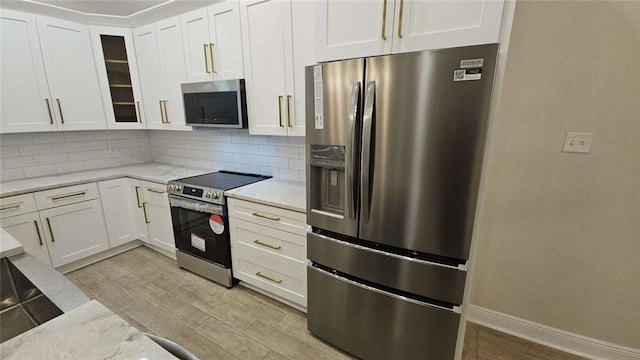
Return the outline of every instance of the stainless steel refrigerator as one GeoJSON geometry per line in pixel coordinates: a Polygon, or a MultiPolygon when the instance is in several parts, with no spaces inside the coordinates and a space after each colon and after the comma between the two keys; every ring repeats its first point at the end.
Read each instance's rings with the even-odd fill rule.
{"type": "Polygon", "coordinates": [[[477,46],[356,59],[324,63],[306,68],[307,223],[312,226],[307,236],[308,268],[308,327],[313,334],[352,354],[365,359],[453,359],[458,335],[478,190],[498,44],[477,46]]]}

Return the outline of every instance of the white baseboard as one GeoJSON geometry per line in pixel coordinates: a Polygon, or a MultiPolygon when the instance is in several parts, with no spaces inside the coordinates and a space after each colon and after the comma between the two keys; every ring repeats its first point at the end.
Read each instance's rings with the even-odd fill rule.
{"type": "Polygon", "coordinates": [[[592,359],[623,360],[640,360],[640,350],[611,343],[591,338],[533,322],[484,308],[471,304],[468,309],[467,319],[472,322],[537,343],[569,353],[592,359]]]}

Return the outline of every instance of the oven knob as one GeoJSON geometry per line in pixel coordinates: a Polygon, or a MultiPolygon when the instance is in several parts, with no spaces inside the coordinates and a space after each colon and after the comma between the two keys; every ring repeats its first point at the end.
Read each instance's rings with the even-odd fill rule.
{"type": "Polygon", "coordinates": [[[213,199],[218,199],[220,198],[220,194],[218,192],[214,192],[213,195],[213,199]]]}
{"type": "Polygon", "coordinates": [[[179,191],[178,192],[182,190],[182,186],[180,185],[175,185],[175,191],[179,191]]]}
{"type": "Polygon", "coordinates": [[[206,198],[211,198],[212,196],[212,192],[208,191],[205,195],[206,198]]]}
{"type": "Polygon", "coordinates": [[[175,187],[174,185],[169,185],[168,188],[169,192],[174,191],[175,187]]]}

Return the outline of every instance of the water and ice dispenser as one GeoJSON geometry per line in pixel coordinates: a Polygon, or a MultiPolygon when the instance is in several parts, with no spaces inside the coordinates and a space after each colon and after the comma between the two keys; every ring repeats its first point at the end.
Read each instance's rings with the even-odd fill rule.
{"type": "Polygon", "coordinates": [[[346,174],[346,146],[334,145],[318,145],[312,144],[310,147],[310,187],[313,191],[310,192],[310,208],[312,212],[321,213],[340,217],[344,216],[346,201],[346,183],[347,179],[346,174]]]}

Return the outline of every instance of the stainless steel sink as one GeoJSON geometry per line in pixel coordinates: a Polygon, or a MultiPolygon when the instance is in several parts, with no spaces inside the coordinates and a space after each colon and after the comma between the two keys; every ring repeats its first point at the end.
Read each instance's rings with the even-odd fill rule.
{"type": "Polygon", "coordinates": [[[64,313],[54,304],[5,257],[0,260],[0,343],[12,338],[64,313]]]}

